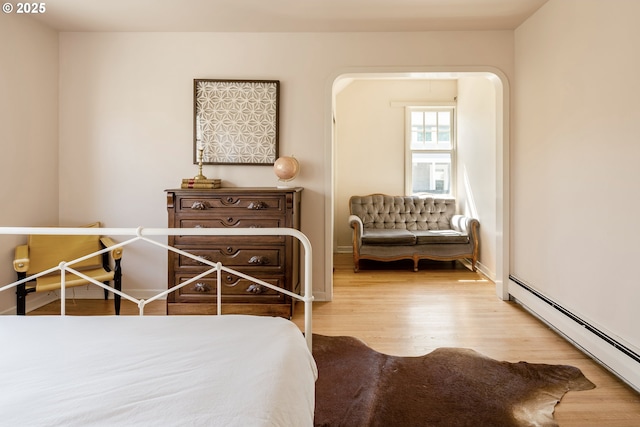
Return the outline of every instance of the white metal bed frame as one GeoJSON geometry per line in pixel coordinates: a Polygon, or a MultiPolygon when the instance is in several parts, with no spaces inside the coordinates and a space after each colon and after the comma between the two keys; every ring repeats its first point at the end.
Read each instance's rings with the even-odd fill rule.
{"type": "Polygon", "coordinates": [[[66,290],[65,273],[69,272],[134,303],[139,307],[139,316],[144,315],[144,308],[146,304],[165,297],[169,294],[202,278],[215,272],[217,277],[217,315],[222,315],[221,272],[228,272],[304,302],[304,332],[307,345],[311,352],[312,346],[312,250],[310,242],[306,236],[298,230],[290,228],[213,229],[201,228],[112,228],[58,227],[0,227],[0,235],[89,235],[112,236],[134,236],[129,239],[108,248],[103,249],[74,260],[64,261],[58,265],[42,272],[0,287],[0,292],[7,290],[46,274],[59,270],[61,274],[61,315],[66,315],[66,290]],[[212,236],[252,236],[261,235],[290,236],[295,238],[304,246],[304,293],[300,295],[222,265],[220,262],[215,263],[174,247],[150,239],[149,236],[175,236],[177,235],[212,236]],[[138,241],[142,241],[161,247],[210,266],[210,269],[186,281],[159,293],[148,299],[138,299],[93,279],[72,268],[73,264],[133,243],[138,241]]]}

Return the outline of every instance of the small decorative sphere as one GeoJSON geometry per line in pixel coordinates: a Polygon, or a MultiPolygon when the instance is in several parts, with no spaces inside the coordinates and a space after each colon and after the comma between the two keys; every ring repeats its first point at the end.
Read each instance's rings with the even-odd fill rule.
{"type": "Polygon", "coordinates": [[[296,178],[300,170],[299,164],[296,158],[292,156],[284,156],[277,159],[274,164],[274,172],[277,177],[282,181],[290,181],[296,178]]]}

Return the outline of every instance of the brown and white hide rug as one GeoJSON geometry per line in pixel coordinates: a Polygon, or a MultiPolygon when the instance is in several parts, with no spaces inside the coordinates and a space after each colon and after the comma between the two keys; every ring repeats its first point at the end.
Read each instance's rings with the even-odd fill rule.
{"type": "Polygon", "coordinates": [[[595,387],[576,367],[562,365],[533,364],[525,362],[513,363],[496,361],[470,349],[452,348],[440,348],[426,355],[417,357],[400,357],[387,355],[374,351],[361,341],[352,337],[332,337],[313,334],[313,354],[318,366],[318,378],[316,384],[315,426],[378,426],[382,427],[401,426],[413,427],[426,426],[490,426],[497,427],[520,426],[558,426],[553,417],[554,407],[567,391],[591,389],[595,387]]]}

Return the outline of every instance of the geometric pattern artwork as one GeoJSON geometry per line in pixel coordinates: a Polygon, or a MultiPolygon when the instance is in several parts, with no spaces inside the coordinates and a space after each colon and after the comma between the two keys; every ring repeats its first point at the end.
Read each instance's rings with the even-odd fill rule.
{"type": "Polygon", "coordinates": [[[279,94],[279,80],[220,80],[194,79],[194,163],[198,162],[198,149],[203,148],[202,163],[209,164],[273,165],[278,156],[279,94]]]}

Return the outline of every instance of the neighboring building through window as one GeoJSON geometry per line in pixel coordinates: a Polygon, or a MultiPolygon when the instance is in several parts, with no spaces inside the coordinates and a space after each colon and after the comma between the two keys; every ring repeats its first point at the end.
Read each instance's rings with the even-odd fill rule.
{"type": "Polygon", "coordinates": [[[407,141],[407,153],[405,185],[407,194],[414,195],[418,194],[453,195],[453,178],[455,174],[455,138],[454,131],[455,107],[406,107],[407,123],[406,137],[407,141]]]}

